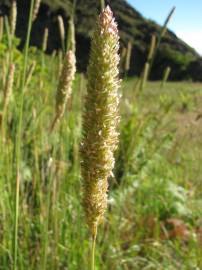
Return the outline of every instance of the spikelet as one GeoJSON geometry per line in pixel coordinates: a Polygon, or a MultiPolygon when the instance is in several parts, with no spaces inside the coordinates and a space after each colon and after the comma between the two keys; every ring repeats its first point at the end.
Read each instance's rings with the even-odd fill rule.
{"type": "Polygon", "coordinates": [[[47,48],[48,40],[49,32],[48,28],[45,28],[43,37],[42,50],[44,52],[46,52],[47,48]]]}
{"type": "Polygon", "coordinates": [[[4,18],[2,17],[0,17],[0,42],[2,40],[4,28],[4,18]]]}
{"type": "Polygon", "coordinates": [[[132,49],[132,43],[129,41],[128,43],[126,57],[125,67],[125,71],[128,72],[130,68],[131,55],[132,49]]]}
{"type": "Polygon", "coordinates": [[[58,19],[58,23],[60,35],[62,47],[64,50],[65,35],[65,31],[64,22],[62,16],[59,15],[57,18],[58,19]]]}
{"type": "Polygon", "coordinates": [[[62,71],[60,76],[59,83],[56,95],[56,99],[55,116],[54,120],[51,126],[51,130],[52,132],[58,122],[62,117],[64,113],[67,101],[71,95],[72,89],[72,84],[75,78],[76,66],[75,54],[70,50],[66,54],[64,62],[62,71]]]}
{"type": "Polygon", "coordinates": [[[8,71],[8,74],[5,87],[4,90],[3,108],[3,110],[4,114],[7,108],[12,94],[14,78],[15,66],[14,64],[11,64],[8,71]]]}
{"type": "Polygon", "coordinates": [[[75,33],[75,28],[73,18],[74,17],[70,18],[69,23],[68,31],[67,46],[67,51],[70,50],[72,50],[75,54],[76,48],[75,33]]]}
{"type": "Polygon", "coordinates": [[[35,21],[38,15],[41,3],[41,0],[35,0],[33,11],[33,15],[32,20],[35,21]]]}
{"type": "Polygon", "coordinates": [[[112,174],[112,170],[115,162],[113,153],[117,147],[118,141],[118,137],[117,126],[119,121],[118,110],[119,101],[118,90],[120,83],[118,77],[119,73],[118,66],[120,58],[118,54],[119,46],[119,39],[117,25],[113,17],[113,13],[108,5],[100,15],[92,40],[91,49],[90,60],[88,68],[88,76],[87,93],[85,105],[85,111],[83,117],[83,139],[81,147],[82,164],[81,162],[83,185],[83,205],[87,223],[93,238],[95,238],[98,224],[101,222],[107,207],[108,178],[112,174]]]}
{"type": "Polygon", "coordinates": [[[13,0],[11,5],[10,18],[9,17],[10,23],[10,32],[12,36],[15,34],[16,27],[17,17],[17,7],[16,0],[13,0]]]}

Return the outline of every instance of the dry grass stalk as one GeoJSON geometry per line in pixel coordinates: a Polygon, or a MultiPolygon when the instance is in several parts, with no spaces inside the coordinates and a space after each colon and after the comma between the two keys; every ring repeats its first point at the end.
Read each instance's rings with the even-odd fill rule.
{"type": "Polygon", "coordinates": [[[35,0],[33,12],[33,15],[32,20],[35,21],[38,15],[41,3],[41,0],[35,0]]]}
{"type": "Polygon", "coordinates": [[[120,58],[118,54],[119,46],[119,39],[117,25],[114,19],[111,9],[107,6],[100,15],[92,40],[90,59],[88,70],[88,78],[87,93],[85,105],[85,111],[83,117],[83,140],[81,148],[82,162],[83,194],[83,204],[87,223],[89,227],[93,239],[96,237],[97,227],[103,218],[107,205],[108,178],[112,174],[112,170],[115,162],[113,154],[118,145],[118,136],[117,127],[119,120],[118,108],[119,102],[118,90],[120,83],[118,77],[119,73],[118,66],[120,58]]]}
{"type": "Polygon", "coordinates": [[[16,0],[13,0],[11,5],[10,18],[9,17],[10,23],[10,32],[12,36],[14,36],[16,28],[17,18],[17,7],[16,0]]]}
{"type": "Polygon", "coordinates": [[[56,100],[55,117],[53,122],[51,126],[51,131],[53,131],[55,127],[58,122],[62,117],[65,111],[66,104],[71,95],[72,91],[72,84],[74,80],[75,76],[76,68],[76,61],[74,52],[70,50],[66,54],[64,62],[62,71],[60,76],[59,83],[56,95],[56,100]]]}

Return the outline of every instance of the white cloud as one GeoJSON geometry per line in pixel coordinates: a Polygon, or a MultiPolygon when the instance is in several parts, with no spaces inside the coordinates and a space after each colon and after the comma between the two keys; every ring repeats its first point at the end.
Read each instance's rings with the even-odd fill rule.
{"type": "Polygon", "coordinates": [[[177,35],[188,44],[192,47],[201,55],[202,55],[202,30],[197,31],[195,30],[193,31],[188,32],[184,31],[177,31],[177,35]]]}

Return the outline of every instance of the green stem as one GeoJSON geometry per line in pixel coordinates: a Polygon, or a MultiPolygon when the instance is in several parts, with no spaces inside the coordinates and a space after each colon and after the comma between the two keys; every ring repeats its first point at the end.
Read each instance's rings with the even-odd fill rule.
{"type": "Polygon", "coordinates": [[[95,270],[95,249],[96,245],[97,231],[97,226],[94,234],[92,237],[92,243],[91,258],[91,270],[95,270]]]}
{"type": "Polygon", "coordinates": [[[28,60],[28,52],[30,40],[32,25],[32,18],[33,12],[34,0],[31,0],[31,3],[29,17],[28,27],[25,46],[24,54],[23,75],[21,85],[20,101],[19,110],[19,117],[18,115],[19,122],[17,131],[16,150],[16,178],[15,199],[14,220],[14,230],[13,251],[13,270],[17,270],[17,263],[18,243],[18,230],[19,208],[19,200],[20,196],[19,192],[20,188],[20,171],[21,149],[21,141],[22,127],[23,113],[24,95],[24,91],[26,79],[27,66],[28,60]]]}
{"type": "Polygon", "coordinates": [[[105,2],[106,1],[102,0],[100,2],[101,9],[101,13],[104,9],[105,7],[105,2]]]}

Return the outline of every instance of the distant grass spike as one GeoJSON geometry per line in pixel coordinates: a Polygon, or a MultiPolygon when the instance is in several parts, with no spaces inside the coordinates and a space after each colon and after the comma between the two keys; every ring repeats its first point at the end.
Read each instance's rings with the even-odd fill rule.
{"type": "Polygon", "coordinates": [[[60,14],[58,17],[58,23],[60,35],[61,43],[63,51],[64,53],[65,47],[65,30],[63,18],[60,14]]]}
{"type": "Polygon", "coordinates": [[[13,88],[14,77],[15,69],[15,65],[13,64],[11,64],[8,71],[8,74],[5,87],[4,91],[3,106],[3,112],[5,112],[6,111],[12,94],[13,88]]]}
{"type": "Polygon", "coordinates": [[[151,40],[151,42],[148,56],[147,61],[149,64],[151,62],[155,51],[157,42],[156,35],[152,35],[151,40]]]}
{"type": "Polygon", "coordinates": [[[49,29],[47,28],[45,28],[43,38],[42,51],[45,52],[46,52],[48,43],[49,29]]]}
{"type": "Polygon", "coordinates": [[[159,88],[164,89],[162,88],[166,85],[165,84],[168,80],[169,76],[171,72],[171,68],[169,67],[167,67],[164,72],[163,77],[161,84],[161,87],[159,88]]]}
{"type": "Polygon", "coordinates": [[[150,68],[150,64],[147,62],[146,61],[144,68],[144,69],[141,80],[140,89],[141,91],[145,88],[148,78],[150,68]]]}
{"type": "Polygon", "coordinates": [[[71,95],[72,91],[72,84],[74,80],[75,76],[76,68],[76,61],[74,52],[70,50],[70,51],[67,52],[65,57],[63,66],[59,81],[59,83],[56,95],[56,100],[55,117],[51,126],[51,131],[53,131],[59,121],[62,117],[65,111],[66,104],[71,95]]]}
{"type": "Polygon", "coordinates": [[[132,49],[132,44],[130,40],[128,43],[126,55],[125,68],[125,70],[126,74],[127,74],[130,68],[131,57],[132,49]]]}
{"type": "Polygon", "coordinates": [[[27,71],[26,80],[25,86],[26,88],[29,84],[32,78],[32,76],[36,67],[36,61],[33,61],[29,67],[27,71]]]}
{"type": "Polygon", "coordinates": [[[17,17],[17,5],[16,0],[13,0],[11,4],[11,8],[9,22],[10,20],[10,32],[12,36],[15,34],[16,27],[17,17]]]}

